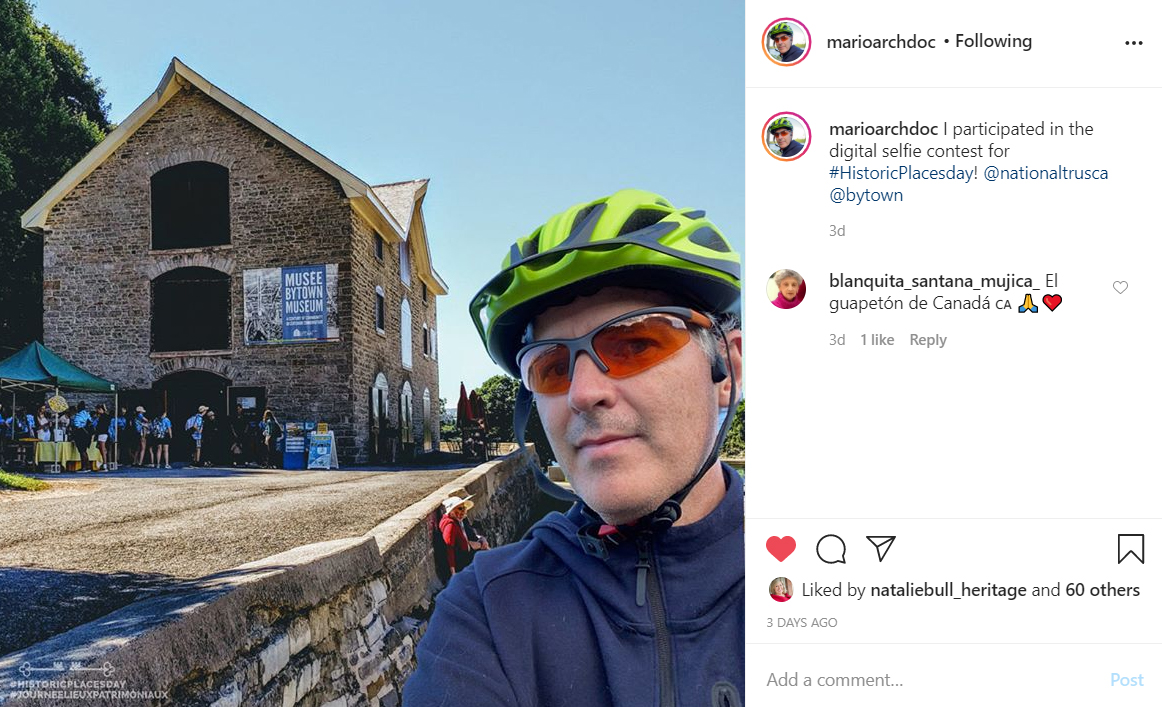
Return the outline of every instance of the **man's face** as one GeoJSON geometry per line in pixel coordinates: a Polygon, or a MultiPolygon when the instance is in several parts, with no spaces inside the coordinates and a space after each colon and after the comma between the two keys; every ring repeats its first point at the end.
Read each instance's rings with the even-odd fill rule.
{"type": "Polygon", "coordinates": [[[792,140],[792,133],[789,129],[783,128],[776,128],[775,135],[776,142],[780,149],[786,149],[792,140]]]}
{"type": "Polygon", "coordinates": [[[792,44],[792,37],[787,34],[777,34],[774,41],[776,49],[780,54],[786,53],[790,48],[792,44]]]}
{"type": "Polygon", "coordinates": [[[792,302],[797,296],[800,286],[800,282],[794,278],[786,278],[779,283],[779,289],[785,299],[792,302]]]}
{"type": "MultiPolygon", "coordinates": [[[[655,366],[627,378],[615,379],[603,374],[587,354],[578,355],[569,391],[558,395],[536,395],[537,408],[555,454],[577,494],[608,523],[621,524],[645,516],[692,479],[709,453],[715,435],[721,387],[711,383],[709,358],[693,338],[682,349],[655,366]]],[[[648,307],[669,305],[674,303],[661,292],[621,288],[607,288],[597,293],[545,311],[534,321],[535,339],[575,338],[624,313],[648,307]]]]}

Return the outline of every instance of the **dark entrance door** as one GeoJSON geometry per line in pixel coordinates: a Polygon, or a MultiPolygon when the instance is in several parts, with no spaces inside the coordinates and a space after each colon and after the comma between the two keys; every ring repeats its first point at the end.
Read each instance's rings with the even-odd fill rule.
{"type": "MultiPolygon", "coordinates": [[[[204,371],[182,371],[166,376],[154,384],[154,390],[163,392],[165,407],[173,423],[174,437],[170,450],[171,460],[189,462],[193,457],[193,442],[189,433],[185,431],[185,421],[196,413],[199,406],[204,405],[214,411],[218,428],[217,441],[221,442],[228,437],[227,430],[228,419],[227,396],[228,380],[216,374],[204,371]]],[[[211,461],[217,464],[229,463],[229,459],[214,448],[214,436],[210,435],[204,440],[202,459],[211,461]]]]}

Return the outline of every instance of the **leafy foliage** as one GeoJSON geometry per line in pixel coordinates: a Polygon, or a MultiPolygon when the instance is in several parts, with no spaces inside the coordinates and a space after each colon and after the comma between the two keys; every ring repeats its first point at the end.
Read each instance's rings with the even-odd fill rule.
{"type": "MultiPolygon", "coordinates": [[[[485,417],[490,433],[490,438],[497,441],[515,441],[513,418],[517,392],[520,386],[519,380],[503,374],[498,374],[488,379],[477,388],[478,393],[485,402],[485,417]]],[[[534,406],[525,434],[525,441],[534,443],[542,464],[546,465],[555,458],[542,425],[537,410],[534,406]]]]}
{"type": "Polygon", "coordinates": [[[745,400],[739,400],[736,410],[736,414],[728,431],[724,441],[722,455],[728,457],[745,457],[745,400]]]}
{"type": "Polygon", "coordinates": [[[6,274],[0,281],[0,343],[14,349],[42,336],[42,238],[22,230],[19,216],[42,196],[57,180],[109,132],[108,109],[99,80],[91,76],[80,52],[50,29],[34,20],[28,0],[0,0],[0,96],[4,96],[0,115],[0,270],[6,274]]]}
{"type": "Polygon", "coordinates": [[[50,484],[34,478],[7,472],[0,468],[0,489],[11,489],[33,491],[40,491],[50,488],[50,484]]]}
{"type": "Polygon", "coordinates": [[[441,441],[460,441],[461,437],[461,433],[457,426],[456,418],[454,414],[450,415],[447,406],[447,398],[440,397],[439,403],[440,437],[441,441]]]}

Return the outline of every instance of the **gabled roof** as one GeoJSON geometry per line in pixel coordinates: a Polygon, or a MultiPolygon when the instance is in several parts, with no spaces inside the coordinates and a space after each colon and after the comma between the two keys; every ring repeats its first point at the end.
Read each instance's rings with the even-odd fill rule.
{"type": "MultiPolygon", "coordinates": [[[[155,91],[117,127],[71,169],[22,215],[22,226],[29,231],[43,232],[53,208],[124,143],[162,107],[185,86],[193,86],[244,120],[248,122],[338,181],[345,195],[357,213],[365,219],[390,243],[407,239],[409,225],[403,225],[376,193],[371,186],[206,80],[175,57],[171,62],[155,91]]],[[[420,273],[426,281],[441,282],[430,266],[430,257],[420,273]]],[[[423,183],[417,192],[421,199],[427,180],[417,180],[423,183]]],[[[407,213],[410,221],[412,209],[404,209],[407,213]]]]}
{"type": "Polygon", "coordinates": [[[447,294],[447,286],[432,266],[430,249],[423,220],[422,202],[426,194],[428,179],[418,179],[375,186],[371,188],[404,228],[408,238],[412,239],[419,276],[436,295],[447,294]]]}
{"type": "Polygon", "coordinates": [[[372,186],[372,190],[386,206],[400,224],[406,235],[414,212],[417,206],[417,197],[427,190],[428,179],[423,179],[412,180],[372,186]]]}

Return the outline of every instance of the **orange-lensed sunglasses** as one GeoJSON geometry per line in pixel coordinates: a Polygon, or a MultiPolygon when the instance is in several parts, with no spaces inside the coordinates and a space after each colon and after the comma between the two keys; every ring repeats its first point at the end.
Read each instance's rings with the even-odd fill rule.
{"type": "Polygon", "coordinates": [[[561,394],[568,391],[578,355],[584,351],[602,372],[613,378],[626,378],[642,372],[662,362],[683,348],[691,339],[690,325],[710,330],[714,325],[708,316],[687,308],[679,307],[652,307],[626,313],[604,323],[582,336],[570,339],[549,339],[528,344],[519,350],[516,357],[523,383],[531,392],[547,395],[561,394]]]}

